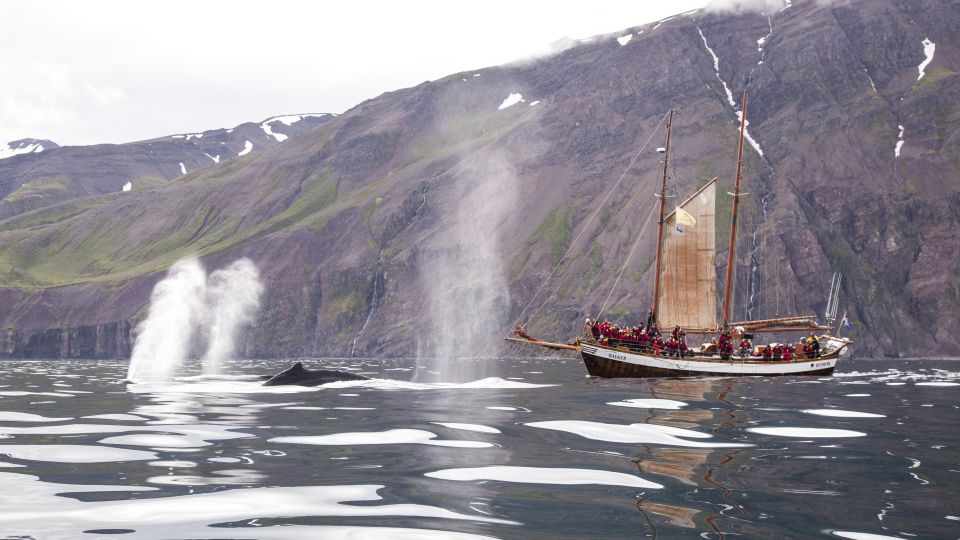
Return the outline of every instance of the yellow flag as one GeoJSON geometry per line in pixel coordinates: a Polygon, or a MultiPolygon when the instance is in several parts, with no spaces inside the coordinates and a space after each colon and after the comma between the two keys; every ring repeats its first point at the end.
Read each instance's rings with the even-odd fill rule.
{"type": "Polygon", "coordinates": [[[696,221],[692,215],[681,208],[677,207],[675,211],[676,217],[676,223],[683,226],[692,227],[696,225],[696,221]]]}

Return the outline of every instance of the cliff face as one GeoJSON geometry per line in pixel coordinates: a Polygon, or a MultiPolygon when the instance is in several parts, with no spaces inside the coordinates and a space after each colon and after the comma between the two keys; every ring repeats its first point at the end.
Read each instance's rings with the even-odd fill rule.
{"type": "MultiPolygon", "coordinates": [[[[151,289],[170,263],[196,253],[213,269],[245,255],[258,265],[268,288],[257,321],[244,340],[244,354],[254,356],[431,354],[459,346],[492,353],[498,330],[508,328],[546,280],[544,289],[523,316],[531,333],[560,338],[578,333],[583,317],[597,315],[638,236],[638,242],[604,314],[627,321],[637,319],[650,305],[654,219],[650,219],[663,131],[649,139],[669,108],[676,109],[671,177],[679,198],[716,175],[725,194],[733,181],[740,95],[747,87],[750,145],[745,152],[745,201],[737,254],[736,317],[764,318],[791,313],[823,313],[832,272],[845,273],[841,307],[848,310],[859,355],[960,354],[960,36],[960,11],[953,2],[883,0],[866,2],[799,2],[769,15],[695,12],[583,42],[545,59],[469,72],[382,95],[285,143],[145,189],[77,198],[0,220],[0,327],[6,331],[4,355],[127,355],[135,321],[143,317],[151,289]],[[613,185],[617,188],[600,213],[593,213],[613,185]],[[569,247],[570,254],[551,279],[546,279],[569,247]]],[[[730,203],[724,197],[717,208],[722,232],[730,203]]]]}

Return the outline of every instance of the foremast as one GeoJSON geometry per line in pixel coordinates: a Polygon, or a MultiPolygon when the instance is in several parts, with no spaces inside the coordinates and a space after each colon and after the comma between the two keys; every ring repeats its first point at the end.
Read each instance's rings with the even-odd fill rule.
{"type": "Polygon", "coordinates": [[[670,109],[666,125],[667,131],[667,135],[664,149],[663,172],[661,188],[659,196],[660,201],[659,208],[658,233],[656,253],[655,272],[655,281],[652,312],[655,321],[658,316],[659,310],[659,302],[661,282],[661,274],[663,239],[663,233],[665,218],[666,190],[666,186],[668,174],[669,158],[669,153],[672,129],[672,120],[674,111],[670,109]]]}

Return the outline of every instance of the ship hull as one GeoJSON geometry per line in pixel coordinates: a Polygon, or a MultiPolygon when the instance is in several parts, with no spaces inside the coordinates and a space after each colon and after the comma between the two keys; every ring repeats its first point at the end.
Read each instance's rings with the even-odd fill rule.
{"type": "Polygon", "coordinates": [[[836,366],[840,351],[834,351],[829,355],[816,358],[805,358],[789,361],[768,361],[733,358],[724,361],[718,357],[669,357],[639,353],[622,348],[613,348],[596,345],[581,344],[580,351],[588,373],[592,376],[609,378],[626,377],[672,377],[695,376],[777,376],[828,375],[832,374],[836,366]]]}

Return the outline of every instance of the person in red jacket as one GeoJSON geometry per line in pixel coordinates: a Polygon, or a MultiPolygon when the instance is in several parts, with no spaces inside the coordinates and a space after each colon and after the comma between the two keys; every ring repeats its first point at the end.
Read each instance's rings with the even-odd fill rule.
{"type": "Polygon", "coordinates": [[[784,346],[783,357],[784,361],[789,362],[792,360],[793,350],[792,346],[788,344],[784,346]]]}

